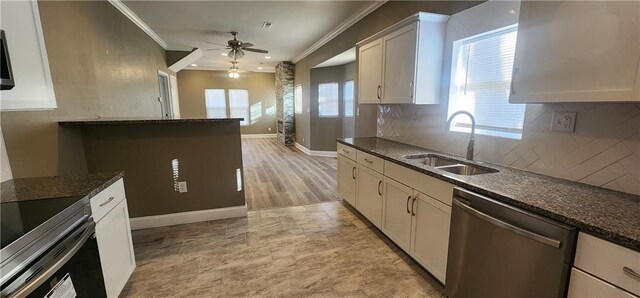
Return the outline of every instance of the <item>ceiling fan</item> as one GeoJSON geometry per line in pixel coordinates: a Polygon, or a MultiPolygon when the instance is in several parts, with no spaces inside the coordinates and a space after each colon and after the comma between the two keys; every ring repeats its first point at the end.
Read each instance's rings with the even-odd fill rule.
{"type": "Polygon", "coordinates": [[[244,51],[254,52],[259,53],[268,53],[268,51],[266,50],[254,48],[252,43],[242,41],[237,39],[238,32],[233,31],[229,32],[233,37],[233,39],[227,41],[227,45],[211,42],[205,42],[207,43],[221,46],[225,46],[225,48],[209,49],[204,50],[206,51],[221,50],[226,50],[224,49],[230,50],[227,55],[234,60],[242,58],[244,55],[244,51]]]}

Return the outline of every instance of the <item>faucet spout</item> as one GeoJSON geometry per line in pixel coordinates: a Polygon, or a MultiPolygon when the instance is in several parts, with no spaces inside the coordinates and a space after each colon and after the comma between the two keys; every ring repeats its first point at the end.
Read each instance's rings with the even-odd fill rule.
{"type": "Polygon", "coordinates": [[[446,127],[447,131],[450,131],[450,128],[452,120],[457,116],[461,114],[467,115],[471,120],[471,132],[469,142],[467,147],[466,158],[468,160],[473,161],[474,153],[475,125],[476,127],[476,125],[474,116],[469,112],[460,110],[462,111],[460,111],[454,112],[449,118],[447,121],[446,127]]]}

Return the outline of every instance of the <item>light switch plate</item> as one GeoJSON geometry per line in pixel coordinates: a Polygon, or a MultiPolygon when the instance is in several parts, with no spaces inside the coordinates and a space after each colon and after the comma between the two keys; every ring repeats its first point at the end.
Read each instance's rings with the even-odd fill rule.
{"type": "Polygon", "coordinates": [[[182,181],[178,182],[178,185],[179,193],[183,193],[187,192],[187,182],[185,181],[182,181]]]}
{"type": "Polygon", "coordinates": [[[552,116],[551,131],[560,132],[574,132],[575,128],[575,124],[577,115],[577,112],[564,112],[554,111],[552,116]]]}

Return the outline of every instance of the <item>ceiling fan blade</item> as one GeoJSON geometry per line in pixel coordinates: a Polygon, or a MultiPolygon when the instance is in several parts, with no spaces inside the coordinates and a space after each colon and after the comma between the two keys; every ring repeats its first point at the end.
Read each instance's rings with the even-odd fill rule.
{"type": "Polygon", "coordinates": [[[211,51],[220,50],[224,50],[227,48],[215,48],[213,49],[206,49],[203,51],[211,51]]]}
{"type": "Polygon", "coordinates": [[[253,52],[259,53],[263,53],[265,54],[269,52],[270,51],[260,49],[250,48],[242,48],[243,50],[253,52]]]}
{"type": "Polygon", "coordinates": [[[254,45],[254,44],[247,42],[242,42],[241,47],[244,48],[253,47],[254,45]]]}
{"type": "Polygon", "coordinates": [[[216,45],[222,46],[226,46],[225,47],[229,45],[225,44],[223,44],[212,42],[205,41],[205,43],[216,45]]]}

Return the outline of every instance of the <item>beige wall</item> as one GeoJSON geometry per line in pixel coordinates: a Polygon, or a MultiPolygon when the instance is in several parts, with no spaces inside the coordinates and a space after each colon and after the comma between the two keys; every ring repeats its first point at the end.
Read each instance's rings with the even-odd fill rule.
{"type": "Polygon", "coordinates": [[[44,176],[86,171],[80,138],[77,130],[58,127],[57,120],[97,117],[161,116],[161,109],[157,100],[158,94],[157,69],[166,71],[165,52],[160,46],[107,1],[39,1],[39,7],[58,108],[54,110],[38,111],[1,112],[1,123],[14,177],[44,176]]]}
{"type": "Polygon", "coordinates": [[[275,77],[273,73],[262,73],[256,72],[242,73],[239,79],[229,79],[227,71],[189,70],[182,70],[177,73],[181,117],[185,118],[206,117],[205,98],[205,89],[247,89],[249,93],[250,106],[261,103],[262,107],[262,115],[259,120],[247,126],[241,126],[241,134],[276,134],[275,97],[275,77]]]}

